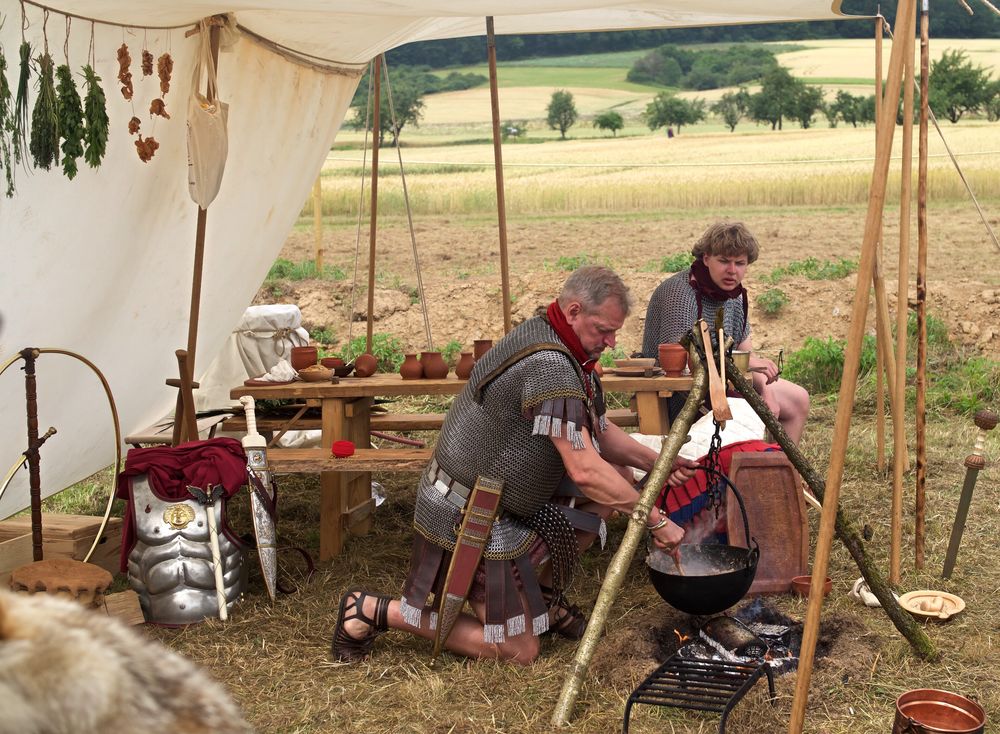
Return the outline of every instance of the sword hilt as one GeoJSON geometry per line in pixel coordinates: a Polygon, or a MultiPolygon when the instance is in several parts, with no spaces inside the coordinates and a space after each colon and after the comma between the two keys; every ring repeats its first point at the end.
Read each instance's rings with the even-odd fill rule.
{"type": "Polygon", "coordinates": [[[255,412],[255,401],[252,396],[244,395],[239,399],[244,408],[247,428],[247,434],[254,435],[258,433],[256,425],[255,412]]]}
{"type": "Polygon", "coordinates": [[[996,412],[988,409],[981,409],[974,415],[974,422],[978,429],[972,454],[967,457],[965,461],[965,465],[970,468],[982,469],[985,465],[984,452],[987,432],[994,429],[998,422],[998,416],[996,412]]]}

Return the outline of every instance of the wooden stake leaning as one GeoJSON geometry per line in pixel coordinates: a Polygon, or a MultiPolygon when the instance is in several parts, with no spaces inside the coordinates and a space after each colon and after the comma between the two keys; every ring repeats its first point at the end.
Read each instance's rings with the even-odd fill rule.
{"type": "Polygon", "coordinates": [[[917,346],[915,421],[916,445],[916,474],[914,540],[915,567],[920,570],[924,565],[925,487],[926,473],[926,364],[927,360],[926,283],[928,238],[927,221],[928,117],[929,73],[929,0],[923,0],[920,17],[920,110],[918,140],[918,184],[917,207],[918,247],[916,282],[917,346]]]}
{"type": "Polygon", "coordinates": [[[912,171],[914,36],[913,29],[901,40],[904,44],[903,118],[900,211],[896,322],[896,373],[894,398],[892,402],[894,450],[890,559],[890,584],[899,584],[901,577],[900,565],[902,536],[903,475],[909,466],[903,462],[907,458],[905,423],[906,350],[907,346],[910,212],[910,203],[912,191],[912,171]]]}
{"type": "Polygon", "coordinates": [[[553,726],[563,726],[569,722],[573,708],[607,619],[646,527],[652,507],[660,490],[670,474],[670,470],[706,396],[708,379],[705,368],[694,349],[689,347],[693,379],[692,389],[663,443],[658,457],[631,515],[622,543],[610,563],[591,617],[565,680],[551,720],[553,726]]]}
{"type": "MultiPolygon", "coordinates": [[[[848,336],[828,471],[823,509],[812,572],[812,583],[800,654],[800,661],[789,727],[790,734],[801,734],[803,727],[823,601],[822,584],[827,574],[831,542],[834,531],[856,390],[869,298],[869,285],[872,281],[879,225],[882,217],[892,143],[892,123],[896,112],[895,105],[884,105],[880,111],[877,150],[861,252],[856,290],[852,306],[851,326],[848,336]]],[[[893,44],[888,72],[885,99],[898,100],[901,82],[904,44],[893,44]]],[[[900,0],[896,17],[897,35],[914,32],[914,0],[900,0]]]]}
{"type": "MultiPolygon", "coordinates": [[[[876,316],[876,464],[879,475],[884,474],[886,467],[885,384],[883,335],[884,323],[876,316]]],[[[875,94],[876,138],[878,134],[878,121],[880,107],[882,103],[882,64],[883,27],[884,21],[883,17],[879,14],[875,20],[875,94]]],[[[882,233],[880,225],[879,240],[879,249],[882,245],[882,233]]],[[[878,265],[875,272],[879,271],[878,265]]]]}
{"type": "MultiPolygon", "coordinates": [[[[907,639],[916,655],[925,660],[934,659],[937,654],[935,647],[926,634],[923,627],[905,610],[898,604],[886,579],[866,552],[863,538],[841,508],[836,511],[835,532],[856,563],[863,577],[898,631],[907,639]]],[[[736,369],[734,364],[729,362],[729,370],[731,383],[758,415],[815,496],[810,501],[810,495],[804,492],[806,499],[820,510],[827,505],[824,482],[803,454],[787,435],[781,425],[752,386],[736,369]]]]}

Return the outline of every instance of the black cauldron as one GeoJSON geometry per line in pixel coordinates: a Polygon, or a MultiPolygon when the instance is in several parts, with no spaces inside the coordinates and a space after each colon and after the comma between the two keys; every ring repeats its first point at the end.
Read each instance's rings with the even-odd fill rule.
{"type": "Polygon", "coordinates": [[[694,615],[717,614],[737,603],[748,591],[755,577],[760,554],[758,542],[751,536],[745,507],[739,492],[726,476],[708,467],[700,466],[702,470],[714,474],[727,484],[738,501],[746,533],[744,537],[750,538],[752,547],[747,548],[718,544],[682,544],[679,548],[683,576],[679,571],[670,556],[655,548],[651,549],[647,562],[651,582],[658,593],[668,604],[683,612],[694,615]]]}

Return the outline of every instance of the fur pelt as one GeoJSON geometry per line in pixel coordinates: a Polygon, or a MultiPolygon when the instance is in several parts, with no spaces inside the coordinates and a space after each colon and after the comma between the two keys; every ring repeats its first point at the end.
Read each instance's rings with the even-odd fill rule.
{"type": "Polygon", "coordinates": [[[248,734],[251,730],[225,689],[184,657],[100,612],[88,610],[77,603],[42,594],[24,595],[0,592],[0,734],[106,734],[110,732],[172,732],[178,734],[248,734]]]}

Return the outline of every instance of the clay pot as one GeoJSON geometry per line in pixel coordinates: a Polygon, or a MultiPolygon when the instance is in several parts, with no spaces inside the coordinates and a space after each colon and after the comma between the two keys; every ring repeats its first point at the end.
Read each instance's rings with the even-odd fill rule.
{"type": "Polygon", "coordinates": [[[473,352],[462,352],[455,369],[456,376],[460,379],[468,379],[474,366],[475,361],[473,352]]]}
{"type": "Polygon", "coordinates": [[[368,377],[375,373],[377,369],[377,360],[371,353],[366,353],[356,357],[354,365],[354,369],[356,377],[368,377]]]}
{"type": "Polygon", "coordinates": [[[318,348],[314,346],[303,346],[301,347],[292,347],[290,354],[290,362],[293,369],[299,371],[313,365],[317,364],[318,358],[318,348]]]}
{"type": "Polygon", "coordinates": [[[687,365],[688,355],[687,350],[679,344],[660,344],[658,348],[658,359],[660,366],[664,371],[667,376],[680,376],[683,372],[687,365]]]}
{"type": "MultiPolygon", "coordinates": [[[[791,579],[791,587],[793,592],[804,597],[808,597],[810,592],[811,584],[811,576],[807,575],[796,576],[791,579]]],[[[832,579],[826,576],[823,587],[823,595],[824,597],[832,591],[832,579]]]]}
{"type": "Polygon", "coordinates": [[[441,379],[447,377],[449,369],[440,352],[434,351],[428,352],[421,352],[420,363],[423,368],[423,376],[428,379],[441,379]]]}
{"type": "Polygon", "coordinates": [[[343,359],[336,357],[325,357],[319,360],[321,365],[330,369],[334,369],[346,365],[343,359]]]}
{"type": "Polygon", "coordinates": [[[481,339],[477,340],[474,340],[474,348],[473,352],[474,360],[477,361],[491,349],[493,344],[492,340],[488,339],[481,339]]]}
{"type": "Polygon", "coordinates": [[[398,371],[404,380],[411,380],[423,378],[423,366],[415,353],[411,354],[406,354],[403,362],[398,371]]]}

